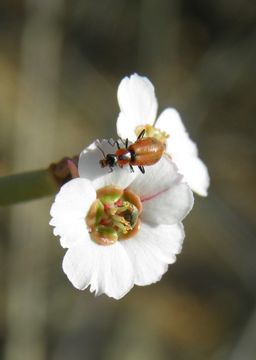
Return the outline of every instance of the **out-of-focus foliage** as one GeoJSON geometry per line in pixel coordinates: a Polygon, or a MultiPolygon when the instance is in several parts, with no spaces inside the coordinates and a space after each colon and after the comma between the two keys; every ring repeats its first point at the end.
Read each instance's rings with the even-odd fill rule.
{"type": "Polygon", "coordinates": [[[135,288],[122,300],[117,302],[105,297],[94,298],[88,291],[80,292],[74,289],[60,269],[64,252],[48,228],[50,199],[17,205],[0,211],[0,261],[1,265],[0,322],[0,357],[7,360],[74,359],[111,359],[243,360],[256,359],[255,335],[256,331],[255,300],[256,289],[255,198],[255,124],[256,106],[255,97],[256,75],[256,2],[243,0],[171,0],[128,1],[122,0],[90,1],[28,0],[0,3],[0,175],[46,167],[51,162],[78,153],[95,138],[115,137],[115,123],[118,112],[116,97],[117,86],[123,76],[135,72],[148,76],[155,85],[160,109],[171,106],[178,109],[193,139],[197,141],[202,159],[207,163],[211,177],[210,195],[206,200],[196,197],[195,208],[185,222],[186,236],[183,252],[160,282],[149,287],[135,288]]]}

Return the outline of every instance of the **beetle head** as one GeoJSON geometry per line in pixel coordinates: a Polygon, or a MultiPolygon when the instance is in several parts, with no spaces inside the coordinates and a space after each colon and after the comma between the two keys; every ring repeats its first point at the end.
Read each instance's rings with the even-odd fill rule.
{"type": "Polygon", "coordinates": [[[102,168],[107,167],[105,166],[110,166],[108,167],[113,168],[117,163],[117,156],[114,154],[107,154],[105,158],[99,161],[100,164],[102,168]]]}

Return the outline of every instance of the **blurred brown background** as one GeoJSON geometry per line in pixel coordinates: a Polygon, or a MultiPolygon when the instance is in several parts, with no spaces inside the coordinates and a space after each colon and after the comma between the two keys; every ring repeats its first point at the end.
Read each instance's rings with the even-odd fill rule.
{"type": "Polygon", "coordinates": [[[117,0],[93,1],[36,0],[0,2],[0,175],[47,167],[50,162],[78,153],[95,138],[116,137],[115,123],[118,112],[116,93],[121,78],[134,72],[148,76],[155,85],[160,110],[171,105],[179,110],[192,138],[198,143],[201,157],[208,165],[211,178],[210,196],[206,199],[196,197],[194,209],[185,222],[186,238],[183,251],[160,283],[147,287],[135,287],[123,300],[115,301],[104,296],[96,298],[89,291],[81,292],[74,289],[60,269],[64,252],[48,226],[51,198],[0,209],[0,277],[1,281],[0,304],[0,358],[6,360],[62,360],[71,359],[120,360],[205,360],[256,360],[256,322],[255,163],[256,3],[248,0],[143,0],[139,1],[117,0]]]}

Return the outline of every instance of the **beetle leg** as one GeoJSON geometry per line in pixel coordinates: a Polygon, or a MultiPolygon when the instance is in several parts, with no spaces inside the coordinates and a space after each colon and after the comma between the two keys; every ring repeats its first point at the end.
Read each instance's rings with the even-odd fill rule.
{"type": "Polygon", "coordinates": [[[138,136],[137,140],[138,140],[144,137],[145,131],[145,130],[144,128],[138,136]]]}
{"type": "Polygon", "coordinates": [[[145,168],[142,166],[138,166],[138,167],[143,174],[145,173],[145,168]]]}
{"type": "Polygon", "coordinates": [[[108,139],[108,142],[113,148],[115,144],[114,140],[112,139],[108,139]],[[113,142],[111,141],[112,140],[113,140],[113,142]]]}
{"type": "Polygon", "coordinates": [[[116,139],[115,143],[118,149],[120,149],[120,145],[118,141],[116,139]]]}
{"type": "Polygon", "coordinates": [[[119,139],[124,146],[126,146],[126,140],[125,140],[120,137],[119,138],[119,139]]]}
{"type": "Polygon", "coordinates": [[[134,172],[133,166],[130,164],[129,165],[132,173],[133,172],[134,172]]]}

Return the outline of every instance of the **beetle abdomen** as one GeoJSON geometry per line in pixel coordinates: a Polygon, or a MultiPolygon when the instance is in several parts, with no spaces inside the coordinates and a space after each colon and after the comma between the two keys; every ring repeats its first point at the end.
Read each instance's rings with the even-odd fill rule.
{"type": "Polygon", "coordinates": [[[161,158],[163,154],[164,150],[164,145],[158,140],[154,138],[149,137],[147,138],[143,138],[138,140],[133,144],[128,147],[129,151],[134,154],[130,162],[131,165],[143,166],[152,165],[159,161],[161,158]]]}

